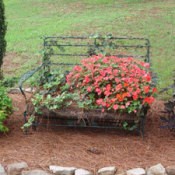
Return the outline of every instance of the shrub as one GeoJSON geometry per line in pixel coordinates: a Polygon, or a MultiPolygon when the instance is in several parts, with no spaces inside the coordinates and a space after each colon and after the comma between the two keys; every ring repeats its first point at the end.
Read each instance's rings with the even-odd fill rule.
{"type": "Polygon", "coordinates": [[[115,56],[108,56],[98,55],[82,60],[81,64],[74,67],[72,71],[67,76],[67,82],[70,86],[71,92],[78,92],[81,100],[79,104],[82,108],[90,109],[101,108],[103,112],[110,110],[130,113],[133,112],[137,112],[144,106],[149,106],[154,100],[153,94],[156,92],[156,88],[151,86],[151,74],[149,71],[149,64],[133,58],[119,58],[115,56]]]}
{"type": "Polygon", "coordinates": [[[0,132],[4,132],[8,131],[8,128],[7,128],[5,123],[7,118],[10,114],[12,111],[12,102],[10,98],[8,96],[4,87],[0,85],[0,100],[1,98],[0,103],[0,132]]]}
{"type": "Polygon", "coordinates": [[[5,17],[4,12],[5,14],[4,9],[4,5],[3,0],[0,0],[0,79],[2,79],[2,72],[1,67],[3,63],[3,59],[6,49],[6,43],[5,39],[6,29],[5,17]]]}

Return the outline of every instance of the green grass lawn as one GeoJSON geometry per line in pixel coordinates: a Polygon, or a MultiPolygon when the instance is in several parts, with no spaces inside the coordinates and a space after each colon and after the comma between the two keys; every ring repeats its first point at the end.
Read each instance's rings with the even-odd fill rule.
{"type": "Polygon", "coordinates": [[[159,80],[158,85],[160,88],[166,86],[171,83],[172,72],[175,67],[175,8],[175,4],[174,0],[93,0],[30,0],[26,1],[22,0],[12,0],[14,1],[4,0],[6,8],[6,17],[8,24],[8,29],[6,37],[8,45],[7,48],[7,54],[13,54],[17,55],[12,58],[12,63],[20,63],[19,68],[14,70],[14,75],[19,76],[27,70],[29,70],[41,61],[41,54],[43,41],[41,39],[45,36],[74,35],[88,35],[94,33],[99,33],[104,34],[111,33],[115,36],[132,36],[149,38],[151,43],[151,56],[153,69],[157,73],[159,80]]]}

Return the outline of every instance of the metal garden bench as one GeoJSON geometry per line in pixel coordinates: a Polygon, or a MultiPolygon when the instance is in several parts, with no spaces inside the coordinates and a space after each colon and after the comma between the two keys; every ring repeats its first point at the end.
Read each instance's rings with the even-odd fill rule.
{"type": "MultiPolygon", "coordinates": [[[[78,36],[69,36],[49,37],[45,37],[43,45],[44,49],[43,61],[41,65],[34,69],[24,74],[19,81],[19,85],[20,89],[26,100],[26,110],[24,113],[24,121],[27,122],[26,116],[32,113],[29,108],[29,101],[26,97],[25,93],[22,88],[23,83],[37,72],[42,70],[42,73],[40,77],[41,84],[47,80],[47,73],[53,69],[59,68],[60,67],[65,69],[63,70],[69,70],[74,65],[79,64],[81,59],[94,55],[101,53],[105,55],[114,55],[120,57],[133,57],[144,61],[150,63],[150,44],[149,40],[145,38],[123,37],[114,37],[111,35],[102,36],[96,35],[86,37],[78,36]]],[[[102,114],[100,110],[96,110],[95,115],[93,111],[84,111],[83,115],[89,117],[88,121],[85,117],[83,121],[84,122],[78,121],[77,115],[81,112],[73,109],[71,112],[64,109],[56,112],[52,111],[45,111],[42,115],[38,114],[39,118],[51,118],[56,119],[60,122],[54,125],[61,126],[77,127],[106,128],[122,128],[124,122],[126,121],[131,124],[135,122],[134,116],[119,116],[114,118],[112,113],[109,112],[102,114]]],[[[142,108],[142,115],[137,123],[137,130],[143,137],[144,131],[145,120],[148,108],[142,108]]],[[[38,119],[32,122],[33,127],[36,128],[40,124],[38,119]]]]}

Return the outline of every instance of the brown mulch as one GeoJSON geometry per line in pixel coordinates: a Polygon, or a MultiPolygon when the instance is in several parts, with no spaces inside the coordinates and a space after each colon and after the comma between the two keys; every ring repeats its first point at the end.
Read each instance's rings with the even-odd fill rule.
{"type": "Polygon", "coordinates": [[[25,104],[22,95],[18,94],[9,94],[13,101],[15,111],[12,116],[9,117],[8,124],[10,128],[10,132],[5,135],[0,135],[0,162],[4,165],[15,162],[26,161],[31,168],[42,168],[47,170],[49,165],[72,166],[84,168],[95,171],[99,168],[112,165],[116,166],[120,170],[137,167],[141,167],[145,168],[158,163],[161,163],[165,166],[175,164],[175,137],[172,133],[165,129],[160,129],[160,121],[159,123],[160,112],[163,108],[163,102],[159,101],[156,101],[149,112],[146,123],[146,134],[144,139],[133,133],[128,133],[124,131],[105,129],[79,129],[62,127],[53,129],[45,128],[39,128],[36,132],[31,130],[29,135],[25,135],[20,128],[23,123],[23,112],[25,109],[25,104]]]}

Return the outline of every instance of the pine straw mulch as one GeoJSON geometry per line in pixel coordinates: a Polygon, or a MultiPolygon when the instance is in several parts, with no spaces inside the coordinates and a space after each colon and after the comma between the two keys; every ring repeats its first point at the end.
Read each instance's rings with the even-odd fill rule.
{"type": "Polygon", "coordinates": [[[145,168],[158,163],[161,163],[165,166],[171,165],[175,163],[175,137],[172,133],[165,129],[160,129],[160,123],[159,118],[161,114],[160,111],[163,110],[163,101],[156,101],[149,112],[146,123],[146,134],[144,139],[137,135],[123,131],[107,129],[79,129],[62,127],[58,128],[44,128],[40,127],[37,132],[31,131],[29,135],[24,135],[20,128],[23,123],[23,112],[25,109],[25,104],[22,95],[18,94],[10,94],[15,108],[13,115],[9,117],[8,124],[10,128],[10,132],[5,135],[0,135],[0,162],[4,165],[15,162],[26,161],[30,168],[41,168],[47,170],[49,165],[72,166],[84,168],[94,171],[101,167],[113,165],[117,167],[121,170],[137,167],[141,167],[145,168]]]}

